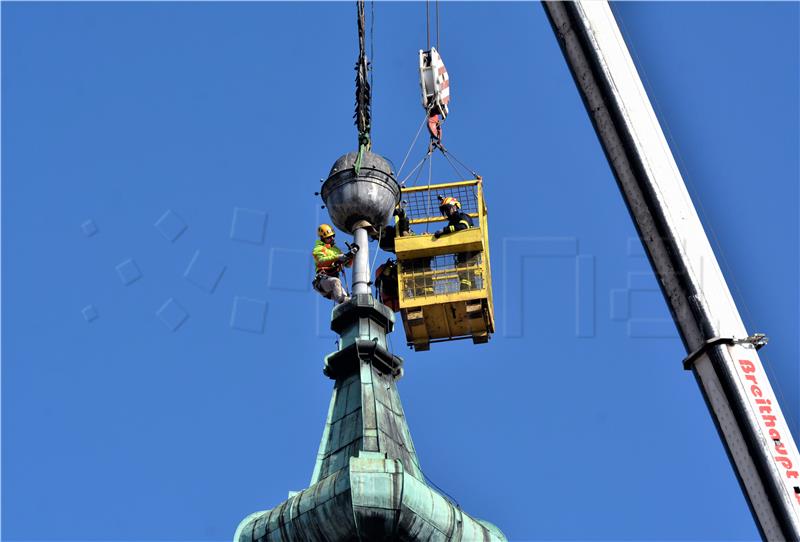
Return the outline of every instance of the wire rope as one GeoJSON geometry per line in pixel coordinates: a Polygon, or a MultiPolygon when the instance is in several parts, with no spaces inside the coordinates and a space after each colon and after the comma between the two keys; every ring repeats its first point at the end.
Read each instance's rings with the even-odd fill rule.
{"type": "Polygon", "coordinates": [[[427,122],[428,116],[430,109],[428,109],[424,118],[411,144],[408,149],[399,169],[397,173],[397,177],[399,178],[404,167],[409,157],[411,152],[416,144],[421,131],[427,122]]]}
{"type": "Polygon", "coordinates": [[[467,166],[456,157],[453,153],[446,149],[442,148],[442,151],[446,154],[450,156],[459,164],[463,167],[476,178],[480,175],[476,172],[471,168],[467,166]]]}
{"type": "Polygon", "coordinates": [[[425,4],[426,18],[426,24],[427,46],[427,50],[430,50],[430,32],[429,9],[429,0],[426,0],[425,4]]]}
{"type": "Polygon", "coordinates": [[[370,53],[368,61],[369,73],[369,79],[370,87],[374,89],[374,75],[373,77],[374,69],[374,31],[375,9],[374,11],[375,4],[375,0],[371,0],[370,5],[371,12],[370,17],[370,53]]]}
{"type": "Polygon", "coordinates": [[[408,174],[399,185],[404,186],[406,181],[413,175],[415,171],[419,170],[412,186],[415,186],[417,181],[419,177],[419,172],[421,172],[420,168],[431,155],[431,150],[425,156],[408,174]]]}
{"type": "Polygon", "coordinates": [[[461,178],[461,180],[466,180],[466,179],[462,172],[459,171],[453,163],[452,161],[446,152],[442,151],[442,153],[445,158],[454,170],[457,176],[461,178]]]}
{"type": "Polygon", "coordinates": [[[436,46],[440,51],[440,43],[439,20],[439,0],[436,0],[435,4],[436,14],[436,46]]]}
{"type": "MultiPolygon", "coordinates": [[[[430,220],[430,207],[431,193],[430,191],[432,179],[432,168],[433,158],[428,162],[428,179],[426,203],[426,217],[427,219],[425,232],[429,234],[430,220]]],[[[433,144],[429,148],[428,153],[430,157],[434,149],[433,144]]]]}

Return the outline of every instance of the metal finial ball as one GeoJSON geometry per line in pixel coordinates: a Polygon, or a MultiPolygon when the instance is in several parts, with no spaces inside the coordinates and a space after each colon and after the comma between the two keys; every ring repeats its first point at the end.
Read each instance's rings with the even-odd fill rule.
{"type": "Polygon", "coordinates": [[[365,220],[376,228],[386,225],[391,214],[400,199],[400,188],[392,173],[389,161],[378,155],[365,150],[358,173],[354,169],[359,154],[354,152],[343,155],[335,162],[327,179],[321,189],[321,196],[328,210],[331,220],[337,228],[352,234],[355,223],[365,220]]]}

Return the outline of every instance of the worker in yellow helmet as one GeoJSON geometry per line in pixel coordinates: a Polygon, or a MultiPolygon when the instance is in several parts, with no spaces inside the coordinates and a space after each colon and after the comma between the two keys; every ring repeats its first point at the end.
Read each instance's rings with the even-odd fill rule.
{"type": "Polygon", "coordinates": [[[443,235],[474,227],[473,219],[467,214],[461,211],[461,204],[455,197],[445,197],[439,196],[440,202],[440,211],[448,220],[448,225],[442,229],[434,232],[434,237],[438,238],[443,235]]]}
{"type": "Polygon", "coordinates": [[[349,297],[342,285],[340,275],[343,271],[343,267],[351,267],[354,252],[343,253],[340,248],[335,245],[335,233],[329,224],[321,224],[317,231],[319,239],[315,242],[312,253],[315,262],[316,272],[315,278],[312,284],[315,290],[325,297],[333,300],[337,303],[342,303],[348,301],[349,297]]]}
{"type": "MultiPolygon", "coordinates": [[[[448,220],[448,225],[432,234],[437,239],[443,235],[451,234],[456,232],[474,227],[474,223],[471,217],[462,211],[460,202],[455,197],[447,197],[439,196],[440,204],[439,210],[448,220]]],[[[464,269],[458,272],[460,287],[460,291],[468,291],[480,286],[476,282],[476,274],[473,268],[481,263],[479,262],[480,252],[457,252],[455,256],[456,269],[464,269]]]]}

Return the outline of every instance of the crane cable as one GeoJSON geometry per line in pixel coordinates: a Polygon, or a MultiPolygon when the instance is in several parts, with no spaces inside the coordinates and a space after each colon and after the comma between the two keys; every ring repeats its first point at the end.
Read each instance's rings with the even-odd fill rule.
{"type": "MultiPolygon", "coordinates": [[[[359,174],[364,154],[371,149],[371,87],[369,78],[370,64],[366,54],[365,41],[366,28],[365,17],[365,0],[357,0],[357,18],[359,54],[355,67],[357,73],[355,80],[356,85],[355,100],[355,124],[358,130],[358,155],[354,167],[357,175],[359,174]]],[[[373,5],[373,16],[374,14],[374,3],[373,5]]]]}
{"type": "MultiPolygon", "coordinates": [[[[427,46],[427,50],[430,50],[431,46],[430,31],[430,10],[429,8],[430,0],[426,0],[426,26],[427,46]]],[[[436,48],[439,49],[440,45],[439,10],[439,0],[435,0],[436,33],[436,48]]]]}
{"type": "Polygon", "coordinates": [[[429,4],[429,0],[426,0],[425,4],[426,18],[426,27],[427,45],[426,49],[430,51],[430,27],[429,4]]]}
{"type": "Polygon", "coordinates": [[[436,18],[436,48],[440,50],[440,41],[439,36],[440,38],[439,25],[439,0],[435,0],[436,18]]]}

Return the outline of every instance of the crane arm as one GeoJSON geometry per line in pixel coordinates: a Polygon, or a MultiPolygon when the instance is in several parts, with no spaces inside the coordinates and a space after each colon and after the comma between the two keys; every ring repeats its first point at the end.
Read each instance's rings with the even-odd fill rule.
{"type": "Polygon", "coordinates": [[[758,337],[748,335],[736,306],[607,1],[588,0],[572,2],[548,1],[542,2],[645,248],[687,352],[686,368],[693,371],[763,538],[770,540],[800,540],[800,456],[757,352],[758,337]]]}

